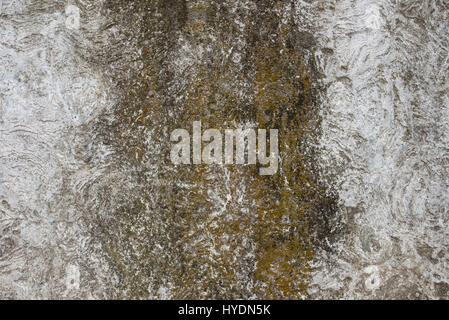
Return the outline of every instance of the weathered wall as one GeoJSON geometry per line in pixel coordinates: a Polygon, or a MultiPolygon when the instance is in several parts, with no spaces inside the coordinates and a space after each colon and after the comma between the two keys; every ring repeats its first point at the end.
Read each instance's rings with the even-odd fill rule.
{"type": "Polygon", "coordinates": [[[198,1],[54,1],[2,1],[0,16],[0,163],[0,298],[447,298],[449,285],[446,246],[448,142],[447,42],[448,6],[444,1],[350,1],[198,1]],[[277,175],[261,177],[256,166],[174,166],[170,161],[170,132],[177,127],[191,130],[193,120],[201,120],[204,128],[232,128],[239,126],[279,129],[280,165],[277,175]],[[65,11],[68,3],[80,9],[80,28],[72,27],[65,11]]]}

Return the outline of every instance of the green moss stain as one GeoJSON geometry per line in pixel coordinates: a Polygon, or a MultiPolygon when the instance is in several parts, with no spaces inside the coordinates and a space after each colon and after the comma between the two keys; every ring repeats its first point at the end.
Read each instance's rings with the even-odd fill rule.
{"type": "Polygon", "coordinates": [[[303,132],[309,127],[308,120],[305,115],[311,106],[311,81],[299,56],[288,52],[280,46],[276,48],[262,48],[256,56],[255,101],[258,107],[257,119],[261,127],[279,128],[280,162],[279,173],[272,176],[261,176],[255,182],[254,188],[256,191],[254,197],[259,200],[256,208],[257,220],[256,224],[258,248],[256,278],[259,282],[258,289],[262,297],[271,299],[282,298],[298,298],[306,294],[307,285],[311,275],[310,263],[313,255],[306,217],[310,205],[308,199],[314,184],[308,177],[308,171],[304,163],[302,153],[303,132]]]}
{"type": "MultiPolygon", "coordinates": [[[[105,225],[104,248],[121,278],[117,298],[157,298],[162,287],[171,298],[186,299],[256,298],[293,299],[305,297],[311,276],[311,266],[317,235],[328,232],[322,221],[314,218],[335,202],[326,195],[326,188],[319,184],[313,163],[313,156],[306,152],[310,138],[317,134],[318,116],[314,87],[315,77],[308,64],[290,43],[295,41],[294,36],[276,14],[272,13],[267,1],[257,4],[264,8],[249,14],[248,19],[258,20],[259,11],[267,15],[267,25],[263,28],[246,30],[248,43],[240,64],[235,64],[225,54],[233,48],[232,37],[241,35],[226,5],[204,1],[176,2],[176,11],[170,13],[163,1],[134,1],[135,10],[140,10],[138,45],[141,52],[142,68],[130,68],[124,87],[124,96],[115,113],[114,134],[116,148],[121,150],[122,165],[132,169],[136,179],[135,188],[111,213],[111,224],[105,225]],[[278,173],[272,176],[260,176],[257,166],[173,166],[169,160],[170,132],[177,127],[190,130],[193,121],[201,120],[204,128],[234,128],[237,124],[251,123],[260,128],[279,128],[280,165],[278,173]],[[176,58],[176,39],[181,35],[193,45],[215,38],[212,53],[193,63],[177,80],[172,62],[176,58]],[[266,40],[267,34],[276,34],[275,39],[266,40]]],[[[280,12],[284,6],[279,3],[273,6],[280,12]]]]}

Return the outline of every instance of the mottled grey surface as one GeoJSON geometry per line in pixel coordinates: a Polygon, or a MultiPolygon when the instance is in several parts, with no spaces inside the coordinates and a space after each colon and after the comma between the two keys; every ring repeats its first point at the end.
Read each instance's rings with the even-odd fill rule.
{"type": "MultiPolygon", "coordinates": [[[[449,298],[448,210],[449,168],[449,2],[444,0],[224,1],[96,1],[4,0],[0,2],[0,298],[226,298],[410,298],[449,298]],[[269,187],[271,182],[259,181],[246,168],[232,172],[223,167],[205,172],[198,181],[197,173],[174,169],[162,158],[168,146],[167,128],[189,124],[195,115],[220,119],[229,115],[258,127],[256,115],[268,98],[276,102],[289,93],[303,105],[313,105],[312,112],[305,113],[319,128],[305,131],[300,150],[312,168],[309,173],[318,186],[295,191],[294,205],[279,221],[305,213],[313,256],[296,259],[298,276],[281,282],[289,269],[275,259],[261,271],[260,267],[269,255],[260,251],[263,242],[254,240],[265,226],[259,218],[253,182],[269,187]],[[293,62],[299,59],[312,80],[311,102],[289,88],[305,73],[293,62]],[[80,9],[80,28],[67,25],[66,5],[74,5],[80,9]],[[258,75],[276,88],[260,91],[258,75]],[[266,71],[272,60],[280,65],[280,73],[276,66],[266,71]],[[267,272],[272,267],[279,277],[267,272]],[[225,112],[231,103],[236,108],[225,112]]],[[[278,109],[291,117],[290,102],[278,109]]],[[[292,190],[276,186],[278,192],[292,190]]]]}
{"type": "Polygon", "coordinates": [[[340,245],[338,255],[331,257],[333,264],[317,271],[314,280],[318,289],[315,294],[331,297],[336,294],[343,298],[448,298],[448,227],[449,189],[448,166],[449,109],[448,54],[449,44],[448,31],[449,1],[332,1],[325,5],[318,26],[321,50],[319,58],[326,77],[327,88],[324,112],[322,165],[325,173],[338,176],[336,183],[345,215],[352,230],[346,241],[340,245]]]}

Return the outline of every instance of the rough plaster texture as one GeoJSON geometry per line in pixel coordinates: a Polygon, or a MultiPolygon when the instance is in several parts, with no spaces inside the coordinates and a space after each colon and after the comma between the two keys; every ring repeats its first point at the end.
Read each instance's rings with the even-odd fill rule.
{"type": "Polygon", "coordinates": [[[220,298],[447,299],[449,292],[448,232],[449,186],[449,106],[448,59],[449,2],[442,0],[394,0],[258,1],[166,0],[108,1],[4,0],[0,2],[0,299],[135,298],[220,298]],[[191,127],[193,120],[201,120],[205,126],[219,129],[240,126],[280,129],[280,171],[273,177],[261,177],[254,166],[174,166],[169,162],[170,130],[191,127]],[[74,21],[70,5],[79,9],[79,26],[74,21]]]}

